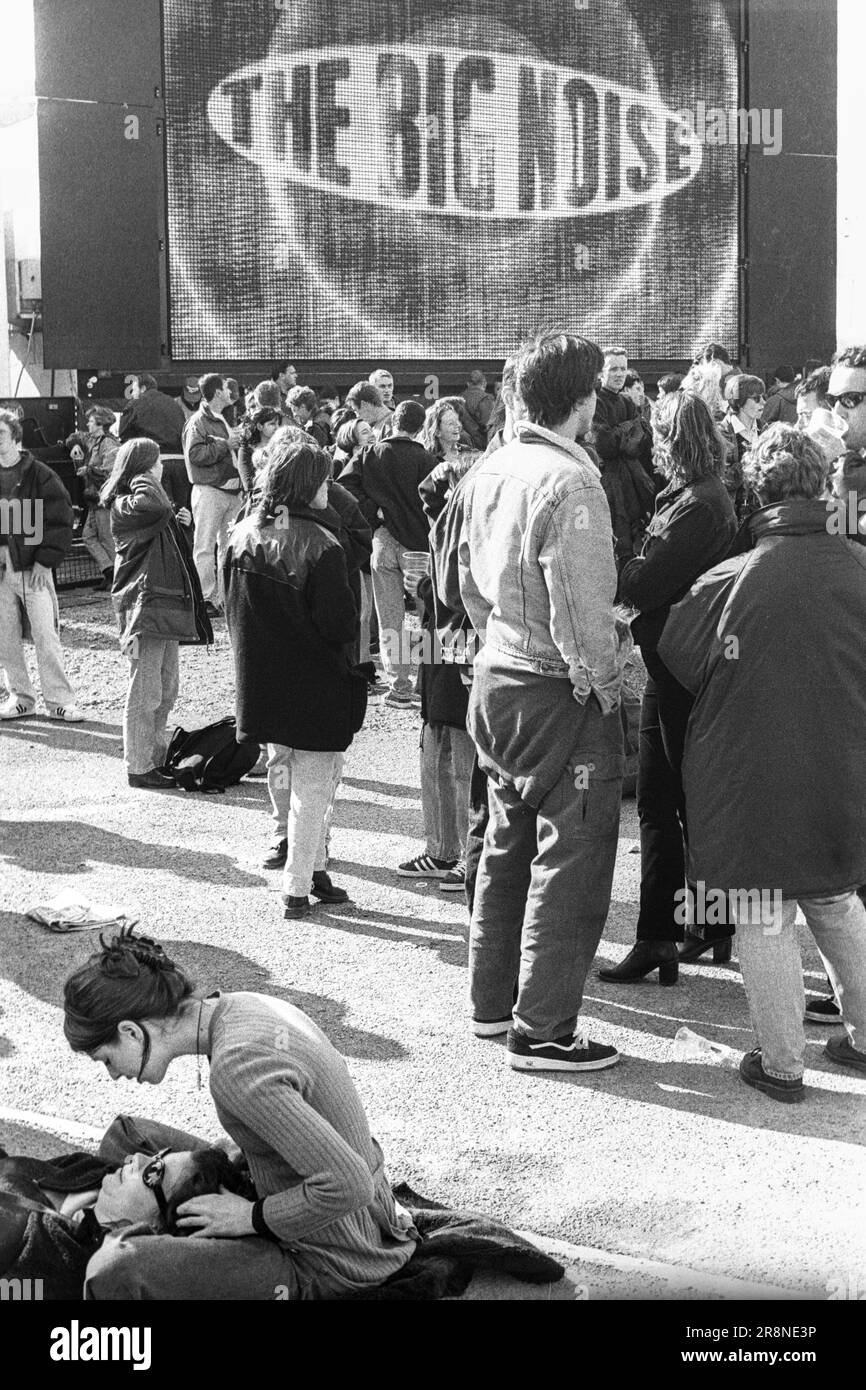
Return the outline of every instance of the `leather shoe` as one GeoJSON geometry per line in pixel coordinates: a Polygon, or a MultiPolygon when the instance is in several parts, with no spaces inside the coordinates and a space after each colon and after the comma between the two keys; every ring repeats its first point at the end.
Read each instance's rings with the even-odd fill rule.
{"type": "Polygon", "coordinates": [[[696,934],[686,931],[685,939],[679,950],[678,957],[681,962],[694,962],[707,952],[712,951],[713,963],[725,963],[731,960],[732,937],[728,936],[720,939],[714,939],[707,940],[696,934]]]}
{"type": "Polygon", "coordinates": [[[284,867],[287,859],[287,838],[280,838],[269,845],[266,855],[261,859],[261,867],[268,869],[278,869],[284,867]]]}
{"type": "Polygon", "coordinates": [[[349,896],[345,890],[334,885],[327,871],[315,871],[313,875],[311,894],[324,903],[335,904],[349,902],[349,896]]]}
{"type": "Polygon", "coordinates": [[[311,908],[308,897],[283,896],[283,901],[285,905],[284,917],[286,920],[304,918],[310,914],[311,908]]]}
{"type": "Polygon", "coordinates": [[[664,941],[637,941],[631,951],[619,965],[600,969],[597,978],[610,983],[630,983],[640,981],[657,968],[659,985],[675,985],[678,978],[678,960],[676,943],[664,941]]]}
{"type": "Polygon", "coordinates": [[[130,787],[153,789],[176,789],[175,779],[163,773],[155,767],[142,774],[128,774],[128,783],[130,787]]]}

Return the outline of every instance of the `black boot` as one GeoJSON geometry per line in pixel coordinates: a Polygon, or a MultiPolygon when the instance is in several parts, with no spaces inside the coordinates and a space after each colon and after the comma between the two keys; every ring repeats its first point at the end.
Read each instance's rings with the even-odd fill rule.
{"type": "Polygon", "coordinates": [[[673,985],[677,983],[678,975],[678,959],[676,943],[664,941],[637,941],[630,953],[619,965],[598,970],[598,978],[606,982],[625,983],[635,982],[644,978],[654,970],[658,969],[658,982],[662,985],[673,985]]]}
{"type": "Polygon", "coordinates": [[[732,937],[727,937],[707,940],[696,934],[687,931],[684,942],[680,947],[678,955],[679,960],[683,962],[693,962],[712,949],[713,963],[725,963],[731,960],[732,937]]]}

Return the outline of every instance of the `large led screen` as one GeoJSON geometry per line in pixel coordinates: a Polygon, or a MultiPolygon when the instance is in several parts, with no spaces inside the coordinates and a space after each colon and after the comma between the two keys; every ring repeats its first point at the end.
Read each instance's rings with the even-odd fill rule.
{"type": "Polygon", "coordinates": [[[624,347],[636,358],[684,358],[709,337],[734,347],[737,340],[737,145],[707,113],[736,110],[738,38],[723,0],[455,0],[164,0],[171,332],[173,358],[468,358],[505,356],[526,332],[553,322],[624,347]]]}

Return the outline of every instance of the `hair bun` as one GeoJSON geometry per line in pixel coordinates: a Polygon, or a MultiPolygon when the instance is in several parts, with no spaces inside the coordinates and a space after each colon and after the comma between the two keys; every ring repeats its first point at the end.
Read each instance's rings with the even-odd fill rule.
{"type": "Polygon", "coordinates": [[[136,978],[144,968],[151,971],[172,971],[176,968],[157,941],[145,936],[135,936],[132,928],[125,928],[107,943],[100,934],[102,953],[100,968],[103,974],[111,978],[136,978]]]}

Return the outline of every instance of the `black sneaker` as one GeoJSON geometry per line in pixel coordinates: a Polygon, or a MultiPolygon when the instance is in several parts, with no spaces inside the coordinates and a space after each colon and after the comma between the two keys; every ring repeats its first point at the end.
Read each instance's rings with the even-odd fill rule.
{"type": "Polygon", "coordinates": [[[465,892],[465,863],[458,861],[454,868],[442,878],[439,884],[440,891],[445,892],[465,892]]]}
{"type": "Polygon", "coordinates": [[[833,995],[817,1000],[808,1000],[805,1012],[805,1019],[810,1022],[828,1024],[840,1024],[842,1020],[842,1013],[833,995]]]}
{"type": "Polygon", "coordinates": [[[763,1070],[761,1049],[755,1049],[742,1058],[739,1068],[740,1075],[746,1084],[778,1101],[789,1103],[802,1102],[805,1098],[805,1088],[802,1079],[783,1079],[770,1076],[763,1070]]]}
{"type": "Polygon", "coordinates": [[[285,867],[287,856],[287,838],[283,838],[272,841],[261,861],[261,866],[270,869],[277,869],[285,867]]]}
{"type": "Polygon", "coordinates": [[[158,768],[155,767],[142,774],[128,774],[128,785],[133,788],[144,789],[164,790],[175,789],[177,785],[173,776],[162,773],[158,768]]]}
{"type": "Polygon", "coordinates": [[[615,1048],[594,1042],[585,1034],[578,1031],[572,1036],[567,1034],[550,1041],[533,1041],[525,1034],[511,1027],[508,1032],[507,1043],[508,1058],[511,1068],[522,1070],[595,1071],[615,1065],[620,1059],[620,1055],[615,1048]]]}
{"type": "Polygon", "coordinates": [[[855,1048],[847,1035],[840,1037],[835,1037],[826,1042],[824,1050],[826,1055],[833,1061],[842,1065],[848,1066],[860,1071],[866,1073],[866,1053],[855,1048]]]}
{"type": "Polygon", "coordinates": [[[398,876],[422,879],[445,879],[455,870],[457,860],[441,860],[425,854],[417,857],[413,860],[399,865],[396,871],[398,876]]]}

